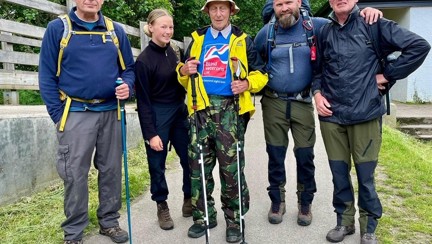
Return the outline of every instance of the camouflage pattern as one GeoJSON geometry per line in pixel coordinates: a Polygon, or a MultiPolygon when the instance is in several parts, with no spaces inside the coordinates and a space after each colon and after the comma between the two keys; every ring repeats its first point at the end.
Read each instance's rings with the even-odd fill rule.
{"type": "Polygon", "coordinates": [[[353,161],[357,177],[358,185],[358,204],[360,216],[359,219],[361,233],[374,233],[378,224],[378,220],[382,215],[382,207],[375,188],[374,174],[377,164],[382,140],[381,119],[376,119],[367,122],[351,125],[340,125],[333,123],[320,121],[321,130],[328,157],[333,179],[334,188],[333,203],[337,217],[337,225],[351,225],[355,222],[354,217],[356,212],[354,194],[354,190],[350,173],[353,161]]]}
{"type": "MultiPolygon", "coordinates": [[[[208,210],[209,212],[209,222],[216,222],[216,215],[215,202],[212,194],[214,190],[215,182],[212,172],[216,164],[216,158],[219,163],[222,208],[226,220],[239,224],[240,217],[239,208],[238,180],[237,163],[237,118],[234,106],[234,99],[217,96],[210,96],[210,106],[203,110],[197,112],[196,117],[199,135],[198,141],[201,146],[204,160],[208,210]]],[[[189,118],[191,124],[189,134],[191,141],[189,145],[189,161],[191,169],[193,217],[195,223],[203,223],[205,212],[202,188],[201,173],[201,166],[198,161],[200,157],[197,145],[197,139],[195,119],[195,114],[192,114],[189,118]]],[[[243,147],[245,128],[245,119],[240,115],[239,131],[240,143],[240,152],[239,152],[242,176],[243,214],[247,212],[249,208],[249,192],[246,183],[244,173],[245,160],[243,147]]]]}

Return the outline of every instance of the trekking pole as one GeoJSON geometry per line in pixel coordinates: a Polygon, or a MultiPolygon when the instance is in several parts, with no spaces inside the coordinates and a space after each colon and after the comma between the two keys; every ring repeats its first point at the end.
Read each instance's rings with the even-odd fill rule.
{"type": "MultiPolygon", "coordinates": [[[[244,226],[245,224],[243,212],[243,202],[242,179],[242,175],[240,159],[241,144],[240,139],[240,130],[239,123],[240,125],[239,112],[240,109],[239,104],[239,94],[234,94],[234,103],[236,115],[236,121],[237,119],[236,128],[237,139],[236,148],[237,159],[238,187],[239,201],[240,223],[240,231],[242,236],[242,240],[241,244],[246,244],[245,239],[244,226]]],[[[233,79],[238,80],[240,76],[241,70],[239,63],[240,62],[237,57],[232,57],[231,59],[233,66],[233,79]]]]}
{"type": "MultiPolygon", "coordinates": [[[[129,239],[129,243],[132,244],[132,235],[131,218],[130,199],[128,173],[127,153],[126,136],[127,131],[126,133],[125,109],[124,107],[125,103],[124,101],[118,100],[118,105],[120,108],[121,124],[122,140],[123,160],[124,164],[125,186],[126,195],[127,213],[128,221],[129,239]]],[[[123,84],[123,80],[119,77],[116,82],[117,87],[118,86],[122,84],[123,84]]]]}
{"type": "MultiPolygon", "coordinates": [[[[203,195],[205,212],[205,219],[204,217],[205,228],[206,244],[210,243],[209,242],[209,235],[210,237],[209,228],[209,219],[208,214],[207,197],[206,186],[205,173],[204,162],[203,157],[202,146],[199,141],[198,121],[197,114],[197,103],[196,80],[196,74],[192,74],[191,76],[192,98],[192,107],[194,111],[194,118],[196,137],[196,142],[198,150],[199,155],[199,159],[198,161],[200,165],[201,180],[202,186],[203,195]]],[[[195,57],[191,57],[187,60],[191,60],[195,59],[195,57]]]]}

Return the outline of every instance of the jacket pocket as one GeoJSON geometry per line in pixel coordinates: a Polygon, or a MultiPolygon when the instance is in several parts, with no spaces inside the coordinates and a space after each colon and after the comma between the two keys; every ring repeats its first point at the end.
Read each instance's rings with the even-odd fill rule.
{"type": "Polygon", "coordinates": [[[68,175],[69,165],[68,167],[70,155],[69,149],[69,145],[59,145],[57,153],[57,163],[56,165],[57,171],[61,179],[62,179],[65,181],[67,181],[68,175]]]}

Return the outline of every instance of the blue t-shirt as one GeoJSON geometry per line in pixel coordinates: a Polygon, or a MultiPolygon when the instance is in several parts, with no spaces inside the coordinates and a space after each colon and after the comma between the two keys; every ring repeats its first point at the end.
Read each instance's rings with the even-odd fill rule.
{"type": "Polygon", "coordinates": [[[202,75],[204,86],[206,90],[207,94],[211,95],[232,96],[233,94],[231,88],[231,80],[232,82],[231,69],[229,63],[229,41],[230,35],[225,39],[221,33],[219,33],[216,39],[212,36],[210,28],[209,28],[205,36],[204,40],[204,44],[202,48],[202,54],[200,58],[200,62],[199,71],[202,75]]]}

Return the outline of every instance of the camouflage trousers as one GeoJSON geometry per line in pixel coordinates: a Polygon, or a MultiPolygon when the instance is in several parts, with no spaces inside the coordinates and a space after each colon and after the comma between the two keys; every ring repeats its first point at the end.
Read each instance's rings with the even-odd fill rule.
{"type": "Polygon", "coordinates": [[[246,123],[244,116],[239,116],[239,130],[237,133],[237,118],[234,105],[234,99],[220,96],[210,96],[210,106],[204,110],[198,111],[190,117],[190,134],[191,142],[189,145],[189,160],[191,171],[193,218],[195,223],[203,223],[205,215],[204,200],[201,177],[201,166],[199,162],[200,156],[197,144],[202,145],[202,153],[204,165],[208,212],[210,222],[216,222],[216,215],[215,202],[212,196],[215,186],[215,182],[212,172],[216,164],[216,158],[219,164],[219,168],[221,191],[221,201],[225,219],[230,222],[239,224],[240,219],[239,204],[238,178],[237,161],[237,142],[240,141],[239,151],[238,155],[240,160],[242,179],[241,185],[243,200],[242,211],[244,215],[249,209],[249,192],[246,183],[244,173],[245,160],[243,146],[246,123]],[[198,127],[198,141],[197,138],[196,127],[198,127]]]}

